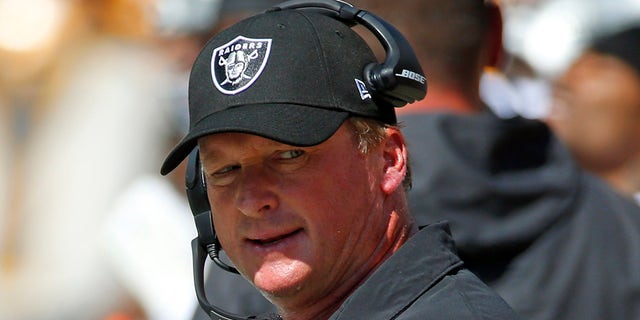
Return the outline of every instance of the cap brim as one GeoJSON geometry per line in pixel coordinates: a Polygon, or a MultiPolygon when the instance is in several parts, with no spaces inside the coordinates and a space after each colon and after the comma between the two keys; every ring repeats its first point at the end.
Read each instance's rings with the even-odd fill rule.
{"type": "Polygon", "coordinates": [[[198,138],[212,134],[226,132],[234,132],[254,134],[286,144],[303,147],[317,145],[332,136],[341,125],[349,116],[349,112],[292,104],[255,104],[236,107],[211,114],[192,126],[189,132],[169,154],[162,165],[161,174],[166,175],[178,166],[196,146],[198,138]]]}

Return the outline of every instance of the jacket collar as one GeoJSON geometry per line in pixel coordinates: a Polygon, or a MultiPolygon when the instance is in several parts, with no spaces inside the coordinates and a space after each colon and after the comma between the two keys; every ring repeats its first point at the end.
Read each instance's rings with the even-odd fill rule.
{"type": "Polygon", "coordinates": [[[330,319],[334,320],[343,319],[357,319],[362,317],[362,312],[366,309],[367,316],[372,319],[391,319],[398,315],[419,297],[452,270],[462,266],[462,262],[455,253],[454,245],[447,223],[441,222],[424,227],[412,237],[394,254],[375,271],[368,280],[353,293],[330,319]]]}

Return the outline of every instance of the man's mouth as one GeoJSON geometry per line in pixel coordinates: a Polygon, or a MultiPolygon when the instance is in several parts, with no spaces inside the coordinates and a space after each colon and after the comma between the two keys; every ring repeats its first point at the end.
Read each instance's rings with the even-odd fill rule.
{"type": "Polygon", "coordinates": [[[293,236],[303,231],[301,230],[303,229],[297,229],[292,232],[280,235],[273,237],[261,239],[249,239],[249,241],[257,245],[264,246],[269,246],[274,245],[280,242],[285,239],[293,236]]]}

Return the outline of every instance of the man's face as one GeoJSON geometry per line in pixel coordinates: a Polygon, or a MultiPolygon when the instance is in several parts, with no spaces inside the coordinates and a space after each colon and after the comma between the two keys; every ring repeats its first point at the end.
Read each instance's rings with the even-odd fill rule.
{"type": "Polygon", "coordinates": [[[245,63],[241,61],[233,63],[230,63],[227,67],[227,75],[230,80],[236,80],[240,78],[245,69],[245,63]]]}
{"type": "Polygon", "coordinates": [[[345,124],[328,140],[317,146],[305,148],[291,146],[253,135],[238,133],[226,133],[216,134],[200,139],[201,156],[207,179],[209,200],[212,208],[214,224],[222,246],[241,273],[278,305],[293,308],[323,300],[330,292],[334,299],[348,293],[379,260],[376,255],[385,250],[386,233],[390,217],[383,215],[382,202],[385,196],[380,187],[385,164],[379,146],[366,156],[360,153],[350,125],[345,124]]]}
{"type": "Polygon", "coordinates": [[[557,82],[554,88],[553,101],[549,122],[554,130],[568,145],[580,163],[590,170],[600,172],[616,167],[626,160],[635,152],[640,152],[640,78],[634,70],[616,58],[591,52],[587,52],[577,60],[557,82]]]}

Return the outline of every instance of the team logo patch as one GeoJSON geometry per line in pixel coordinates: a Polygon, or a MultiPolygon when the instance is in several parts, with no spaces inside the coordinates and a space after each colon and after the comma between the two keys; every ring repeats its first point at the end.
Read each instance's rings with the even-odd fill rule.
{"type": "Polygon", "coordinates": [[[211,70],[213,81],[217,89],[221,92],[228,95],[233,95],[245,90],[253,84],[263,71],[269,57],[272,39],[253,39],[239,36],[229,42],[213,50],[211,61],[211,70]]]}

